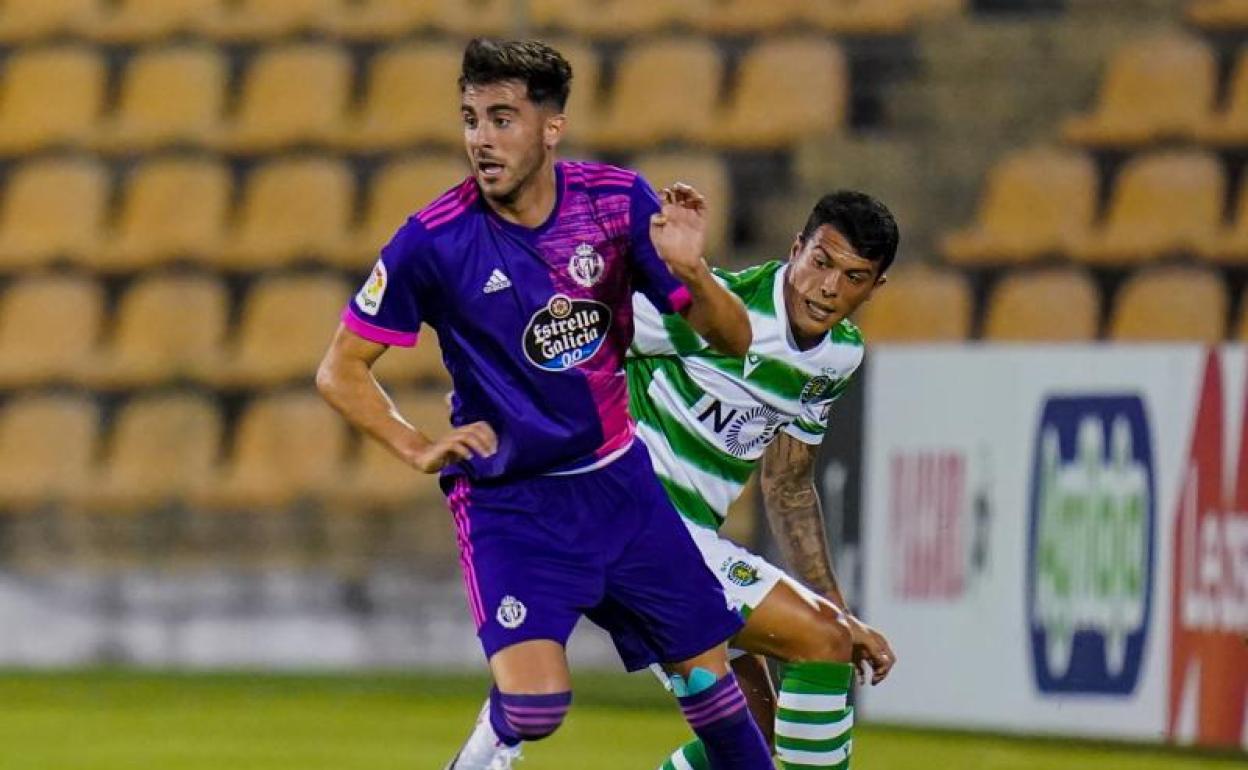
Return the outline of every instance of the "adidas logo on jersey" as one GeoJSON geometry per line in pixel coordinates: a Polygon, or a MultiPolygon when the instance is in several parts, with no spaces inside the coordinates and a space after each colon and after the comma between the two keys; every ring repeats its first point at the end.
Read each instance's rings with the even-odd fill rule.
{"type": "Polygon", "coordinates": [[[510,279],[496,267],[489,277],[483,288],[483,293],[488,294],[512,287],[510,279]]]}

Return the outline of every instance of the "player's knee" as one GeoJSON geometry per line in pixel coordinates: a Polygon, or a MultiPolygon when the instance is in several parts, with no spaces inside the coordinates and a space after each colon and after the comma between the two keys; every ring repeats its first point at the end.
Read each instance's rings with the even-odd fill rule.
{"type": "Polygon", "coordinates": [[[852,661],[853,641],[849,626],[842,614],[830,608],[822,608],[814,620],[796,642],[789,658],[795,662],[848,662],[852,661]]]}
{"type": "Polygon", "coordinates": [[[499,693],[498,700],[498,707],[507,725],[514,734],[524,741],[535,741],[547,737],[555,732],[562,723],[570,707],[572,696],[571,691],[540,695],[518,695],[499,693]]]}

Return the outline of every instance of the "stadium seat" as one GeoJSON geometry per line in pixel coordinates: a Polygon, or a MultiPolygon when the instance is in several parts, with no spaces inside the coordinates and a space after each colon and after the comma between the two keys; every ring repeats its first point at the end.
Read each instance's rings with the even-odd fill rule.
{"type": "Polygon", "coordinates": [[[560,52],[573,68],[573,81],[568,103],[565,108],[568,120],[563,142],[564,147],[577,147],[587,143],[593,136],[600,117],[599,112],[601,77],[601,63],[593,48],[583,43],[570,39],[556,39],[548,42],[560,52]]]}
{"type": "Polygon", "coordinates": [[[1137,157],[1124,166],[1113,193],[1106,222],[1072,250],[1073,256],[1082,261],[1099,264],[1128,264],[1144,262],[1170,254],[1207,253],[1221,220],[1226,188],[1225,174],[1217,159],[1211,155],[1197,152],[1174,152],[1137,157]]]}
{"type": "Polygon", "coordinates": [[[931,18],[950,15],[961,11],[967,6],[967,0],[811,0],[804,4],[806,21],[825,31],[847,35],[894,35],[908,32],[920,21],[931,18]]]}
{"type": "Polygon", "coordinates": [[[440,6],[445,5],[439,0],[361,0],[355,3],[340,3],[330,23],[334,33],[350,40],[385,40],[403,36],[416,29],[433,25],[438,16],[440,6]]]}
{"type": "Polygon", "coordinates": [[[96,282],[84,277],[51,275],[23,278],[11,284],[0,300],[0,388],[11,388],[59,382],[76,382],[82,366],[95,346],[102,324],[104,292],[96,282]]]}
{"type": "Polygon", "coordinates": [[[1186,341],[1212,344],[1224,340],[1227,321],[1228,301],[1225,287],[1217,273],[1204,268],[1173,266],[1140,271],[1132,275],[1119,290],[1109,327],[1109,339],[1122,342],[1173,342],[1186,341]]]}
{"type": "Polygon", "coordinates": [[[352,236],[346,250],[339,255],[339,262],[345,266],[363,270],[371,265],[382,247],[405,221],[450,188],[464,179],[468,171],[466,164],[457,154],[410,157],[392,162],[378,172],[369,187],[366,209],[361,226],[352,236]]]}
{"type": "Polygon", "coordinates": [[[251,63],[244,80],[238,112],[217,144],[224,150],[243,153],[262,153],[293,145],[327,142],[340,132],[351,83],[351,64],[345,52],[335,45],[310,43],[279,46],[263,50],[251,63]]]}
{"type": "Polygon", "coordinates": [[[433,142],[457,147],[463,139],[458,82],[461,66],[462,48],[448,43],[419,43],[394,47],[379,53],[370,66],[365,99],[358,113],[343,124],[343,134],[337,144],[351,150],[389,150],[415,144],[433,142]]]}
{"type": "Polygon", "coordinates": [[[5,63],[3,83],[0,87],[0,155],[19,155],[51,147],[77,144],[90,137],[103,103],[105,84],[105,69],[100,57],[87,48],[78,45],[16,50],[5,63]]]}
{"type": "Polygon", "coordinates": [[[311,382],[316,368],[330,342],[343,307],[351,298],[350,288],[338,278],[320,275],[294,275],[263,279],[255,284],[246,298],[237,327],[237,336],[217,372],[208,375],[221,385],[251,387],[275,385],[292,381],[311,382]]]}
{"type": "Polygon", "coordinates": [[[639,157],[633,165],[657,191],[676,182],[685,182],[692,185],[707,197],[707,245],[708,261],[713,263],[721,261],[730,245],[729,226],[733,203],[731,182],[726,164],[720,157],[710,154],[689,154],[663,153],[639,157]]]}
{"type": "Polygon", "coordinates": [[[995,288],[987,306],[983,337],[988,340],[1007,342],[1050,343],[1091,341],[1097,337],[1101,310],[1097,287],[1086,273],[1071,269],[1051,269],[1038,272],[1023,272],[1007,274],[995,288]]]}
{"type": "Polygon", "coordinates": [[[164,145],[179,144],[203,144],[219,133],[225,98],[227,77],[225,60],[215,49],[203,46],[180,46],[146,51],[137,55],[128,65],[117,112],[104,122],[93,143],[96,148],[105,151],[148,151],[164,145]]]}
{"type": "Polygon", "coordinates": [[[504,36],[513,28],[516,17],[515,0],[460,0],[456,2],[441,2],[437,4],[433,23],[437,28],[461,37],[492,36],[504,36]]]}
{"type": "Polygon", "coordinates": [[[1191,36],[1168,34],[1133,41],[1118,51],[1109,65],[1094,113],[1069,119],[1062,130],[1067,140],[1086,146],[1135,147],[1165,139],[1190,137],[1198,132],[1212,109],[1217,80],[1217,66],[1213,52],[1207,44],[1191,36]]]}
{"type": "Polygon", "coordinates": [[[1198,132],[1200,140],[1206,144],[1234,147],[1248,145],[1248,53],[1244,53],[1237,58],[1226,97],[1224,109],[1209,116],[1198,132]]]}
{"type": "Polygon", "coordinates": [[[966,281],[959,272],[932,268],[919,265],[912,265],[890,270],[887,284],[877,290],[855,317],[869,344],[876,342],[948,342],[965,340],[970,334],[973,302],[966,281]]]}
{"type": "Polygon", "coordinates": [[[136,270],[179,259],[201,259],[218,253],[223,245],[231,195],[230,172],[224,165],[209,159],[172,158],[152,161],[137,167],[126,184],[117,223],[107,245],[97,250],[88,262],[94,269],[106,272],[136,270]]]}
{"type": "MultiPolygon", "coordinates": [[[[424,504],[440,505],[443,498],[436,475],[422,473],[401,461],[380,443],[364,436],[357,458],[345,467],[338,484],[330,495],[337,505],[359,512],[375,509],[396,509],[409,510],[424,504]]],[[[409,422],[430,437],[436,439],[450,430],[449,410],[443,393],[406,390],[394,393],[393,397],[400,412],[409,422]]]]}
{"type": "Polygon", "coordinates": [[[94,402],[80,395],[20,395],[7,403],[0,413],[0,508],[15,511],[29,510],[59,502],[79,492],[86,485],[95,449],[99,414],[94,402]]]}
{"type": "Polygon", "coordinates": [[[259,512],[283,509],[301,500],[318,498],[332,488],[341,471],[347,440],[345,422],[314,392],[298,392],[263,396],[250,403],[241,415],[227,461],[209,483],[191,491],[193,504],[207,509],[259,512]]]}
{"type": "Polygon", "coordinates": [[[391,347],[377,362],[373,368],[378,381],[388,388],[419,384],[435,386],[449,391],[451,380],[443,361],[437,335],[432,328],[426,325],[421,327],[417,344],[411,348],[391,347]]]}
{"type": "Polygon", "coordinates": [[[706,0],[695,7],[692,21],[697,30],[711,34],[724,35],[771,33],[780,28],[804,21],[804,8],[811,0],[770,0],[764,3],[753,0],[706,0]]]}
{"type": "Polygon", "coordinates": [[[301,32],[323,30],[331,25],[339,10],[340,0],[237,0],[224,6],[222,11],[211,18],[203,30],[209,37],[229,41],[264,41],[301,32]]]}
{"type": "Polygon", "coordinates": [[[225,286],[217,279],[194,275],[167,275],[143,279],[128,290],[121,301],[114,330],[108,343],[96,352],[89,370],[89,379],[97,387],[109,388],[147,386],[188,379],[208,380],[219,367],[229,314],[229,302],[225,286]]]}
{"type": "Polygon", "coordinates": [[[827,135],[841,127],[848,107],[849,75],[845,56],[837,46],[823,37],[770,38],[749,50],[741,62],[738,80],[722,118],[714,122],[710,138],[720,146],[745,149],[773,149],[786,146],[802,138],[827,135]]]}
{"type": "Polygon", "coordinates": [[[102,0],[9,0],[0,5],[0,44],[25,43],[77,30],[82,20],[96,14],[102,0]]]}
{"type": "Polygon", "coordinates": [[[113,44],[131,44],[165,39],[183,34],[205,32],[211,28],[222,13],[227,0],[117,0],[108,4],[92,18],[82,25],[83,32],[96,41],[113,44]]]}
{"type": "Polygon", "coordinates": [[[1196,26],[1212,30],[1241,30],[1248,27],[1248,0],[1192,0],[1188,5],[1186,14],[1189,21],[1196,26]]]}
{"type": "Polygon", "coordinates": [[[945,237],[941,249],[946,260],[954,264],[975,265],[1024,262],[1065,253],[1087,237],[1096,210],[1098,191],[1097,172],[1092,160],[1082,153],[1044,148],[1034,148],[1011,155],[991,169],[985,182],[974,225],[945,237]]]}
{"type": "Polygon", "coordinates": [[[1222,228],[1205,244],[1200,252],[1200,256],[1210,261],[1235,266],[1248,265],[1248,176],[1242,176],[1233,220],[1230,224],[1222,228]]]}
{"type": "Polygon", "coordinates": [[[81,259],[91,254],[101,245],[109,191],[109,182],[104,168],[96,162],[82,159],[53,159],[26,162],[10,172],[8,183],[0,203],[0,269],[9,270],[29,267],[62,258],[81,259]]]}
{"type": "Polygon", "coordinates": [[[707,40],[684,38],[669,38],[630,46],[620,57],[614,85],[606,108],[591,140],[593,144],[604,149],[625,149],[647,147],[667,141],[684,140],[697,143],[709,134],[718,98],[723,66],[714,44],[707,40]]]}
{"type": "Polygon", "coordinates": [[[650,0],[644,4],[627,0],[598,0],[592,3],[581,0],[533,0],[530,4],[530,18],[535,27],[595,38],[619,38],[643,35],[674,25],[691,22],[696,18],[707,15],[702,10],[711,0],[650,0]]]}
{"type": "Polygon", "coordinates": [[[211,480],[222,444],[223,422],[213,401],[203,396],[186,393],[175,393],[141,397],[128,402],[116,418],[101,467],[93,476],[76,503],[91,512],[138,513],[183,503],[211,480]]]}
{"type": "Polygon", "coordinates": [[[279,159],[256,169],[248,181],[237,220],[225,246],[216,257],[216,263],[224,267],[246,270],[286,264],[301,258],[331,259],[345,250],[353,212],[354,198],[354,180],[350,169],[343,162],[326,158],[279,159]]]}

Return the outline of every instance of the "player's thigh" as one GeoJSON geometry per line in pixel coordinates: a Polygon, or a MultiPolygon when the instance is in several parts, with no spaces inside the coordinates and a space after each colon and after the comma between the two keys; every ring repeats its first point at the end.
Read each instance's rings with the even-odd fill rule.
{"type": "Polygon", "coordinates": [[[490,667],[496,686],[503,692],[511,694],[544,694],[566,692],[571,689],[571,678],[564,646],[552,640],[536,639],[512,645],[496,652],[489,660],[490,667]]]}
{"type": "Polygon", "coordinates": [[[733,641],[733,647],[787,662],[814,661],[849,662],[852,656],[852,640],[843,613],[831,603],[798,584],[789,577],[778,581],[747,617],[745,626],[733,641]]]}

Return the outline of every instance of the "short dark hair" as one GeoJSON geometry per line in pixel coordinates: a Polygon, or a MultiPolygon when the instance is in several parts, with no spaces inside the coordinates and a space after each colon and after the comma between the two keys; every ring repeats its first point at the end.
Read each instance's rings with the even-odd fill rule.
{"type": "Polygon", "coordinates": [[[475,38],[469,42],[464,51],[459,85],[461,92],[469,85],[481,86],[509,80],[520,81],[526,85],[528,99],[534,103],[552,105],[562,112],[568,100],[572,78],[572,68],[566,59],[554,48],[538,40],[503,40],[487,38],[475,38]]]}
{"type": "Polygon", "coordinates": [[[846,239],[858,255],[879,264],[878,274],[883,275],[891,265],[895,257],[899,241],[899,231],[894,216],[884,204],[866,193],[847,190],[839,190],[822,197],[813,208],[801,233],[801,237],[804,242],[822,225],[830,225],[846,239]]]}

